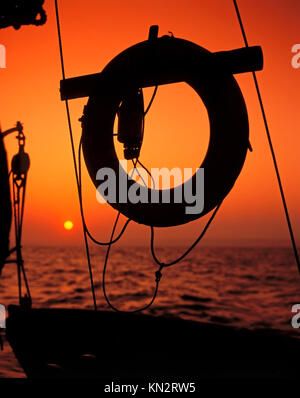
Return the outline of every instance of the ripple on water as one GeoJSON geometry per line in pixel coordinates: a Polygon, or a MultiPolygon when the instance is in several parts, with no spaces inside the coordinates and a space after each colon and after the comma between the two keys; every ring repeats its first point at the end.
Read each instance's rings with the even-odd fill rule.
{"type": "MultiPolygon", "coordinates": [[[[202,248],[194,251],[180,265],[164,270],[157,299],[148,312],[156,316],[178,316],[182,318],[250,328],[278,328],[294,335],[295,331],[291,329],[291,304],[300,303],[300,284],[290,250],[283,248],[234,248],[202,248]]],[[[36,307],[92,308],[92,298],[90,290],[89,277],[82,247],[66,248],[43,248],[24,248],[24,257],[34,303],[36,307]]],[[[115,248],[111,256],[107,276],[108,293],[112,302],[124,308],[137,308],[151,299],[155,285],[153,269],[153,262],[148,248],[115,248]]],[[[15,269],[11,267],[5,267],[0,280],[0,302],[6,305],[17,302],[17,293],[15,269]]],[[[23,377],[24,374],[16,361],[7,342],[4,351],[0,353],[0,377],[23,377]]],[[[108,309],[103,296],[99,275],[105,252],[103,248],[92,249],[92,260],[98,267],[94,277],[99,308],[108,309]]],[[[160,253],[163,259],[174,258],[183,253],[183,248],[165,247],[160,253]]]]}

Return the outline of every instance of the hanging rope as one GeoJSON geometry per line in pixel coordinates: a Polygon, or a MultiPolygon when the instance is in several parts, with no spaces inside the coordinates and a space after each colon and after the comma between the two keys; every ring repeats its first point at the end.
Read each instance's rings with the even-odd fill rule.
{"type": "MultiPolygon", "coordinates": [[[[82,187],[81,157],[82,147],[82,136],[80,140],[78,152],[78,172],[79,192],[79,196],[80,208],[81,216],[85,231],[91,240],[96,244],[102,246],[107,246],[116,243],[122,236],[131,220],[132,219],[127,219],[118,237],[108,242],[102,242],[96,239],[90,232],[85,221],[84,208],[83,210],[82,187]]],[[[152,180],[153,187],[155,188],[154,180],[151,174],[147,168],[136,158],[136,162],[133,161],[134,168],[133,173],[135,169],[142,180],[145,186],[146,184],[144,180],[136,167],[137,162],[145,170],[152,180]]],[[[156,86],[154,90],[148,105],[143,115],[143,133],[144,135],[145,117],[150,109],[155,98],[157,92],[158,86],[156,86]]],[[[118,135],[117,133],[113,135],[118,135]]]]}
{"type": "Polygon", "coordinates": [[[81,157],[82,147],[82,137],[80,140],[78,152],[78,164],[79,186],[79,196],[80,208],[81,216],[84,227],[85,230],[90,239],[96,244],[102,246],[107,246],[111,244],[116,243],[122,236],[131,220],[132,219],[127,219],[119,235],[113,241],[103,242],[100,241],[95,238],[94,237],[90,232],[85,221],[84,209],[83,208],[82,187],[81,157]]]}
{"type": "MultiPolygon", "coordinates": [[[[106,255],[106,261],[103,270],[103,279],[105,282],[105,272],[110,249],[111,245],[120,239],[120,238],[125,231],[128,225],[131,220],[129,218],[126,222],[117,238],[113,239],[114,234],[120,214],[119,213],[115,222],[112,236],[109,242],[101,242],[94,238],[88,229],[85,220],[82,199],[81,163],[81,151],[82,143],[80,139],[78,154],[78,168],[77,166],[74,141],[69,107],[68,100],[65,100],[66,109],[69,133],[71,145],[76,181],[79,199],[80,207],[84,236],[86,253],[89,271],[91,287],[95,311],[97,308],[92,268],[90,258],[90,254],[87,236],[95,243],[99,245],[107,245],[108,249],[106,255]]],[[[63,80],[65,80],[65,72],[63,52],[59,17],[58,4],[57,0],[55,0],[55,6],[57,27],[61,65],[62,75],[63,80]]],[[[156,87],[150,102],[144,115],[148,112],[154,99],[158,87],[156,87]]],[[[156,291],[152,299],[151,303],[142,309],[136,311],[140,311],[151,305],[155,298],[157,293],[159,280],[157,282],[156,291]]],[[[108,303],[113,309],[113,307],[110,303],[105,291],[105,286],[102,286],[108,303]]]]}
{"type": "Polygon", "coordinates": [[[137,164],[139,164],[147,173],[151,179],[152,183],[152,188],[155,189],[155,182],[153,177],[149,170],[144,165],[138,158],[137,160],[137,164]]]}
{"type": "MultiPolygon", "coordinates": [[[[147,309],[152,305],[156,298],[158,293],[159,285],[162,275],[161,271],[163,266],[160,265],[158,270],[155,273],[155,287],[154,292],[151,299],[149,303],[144,306],[137,309],[126,311],[128,310],[121,310],[114,306],[111,302],[107,294],[106,289],[106,272],[108,263],[109,255],[112,243],[108,245],[106,253],[102,275],[102,281],[103,293],[106,301],[110,308],[117,312],[122,313],[136,313],[141,312],[147,309]]],[[[120,212],[118,212],[112,231],[110,241],[111,242],[115,241],[113,239],[116,227],[120,216],[120,212]]],[[[137,162],[138,164],[138,159],[132,162],[134,167],[130,176],[132,179],[135,169],[140,177],[146,187],[146,183],[136,168],[137,162]]]]}
{"type": "Polygon", "coordinates": [[[154,244],[154,227],[152,226],[150,227],[151,231],[151,253],[156,263],[161,266],[161,269],[165,267],[169,267],[178,263],[186,257],[194,248],[201,240],[204,236],[214,218],[220,207],[222,203],[222,201],[215,209],[212,214],[200,235],[199,236],[189,248],[179,257],[171,262],[167,263],[164,263],[160,261],[157,257],[155,253],[154,244]]]}
{"type": "MultiPolygon", "coordinates": [[[[284,209],[286,219],[293,248],[295,258],[298,268],[300,274],[300,261],[296,244],[293,231],[292,225],[290,219],[286,201],[284,192],[281,180],[277,161],[274,149],[272,142],[269,128],[264,107],[259,87],[255,71],[252,74],[260,106],[263,119],[268,142],[272,157],[277,179],[281,197],[284,209]]],[[[248,42],[243,24],[239,10],[239,8],[236,0],[233,0],[234,5],[238,20],[241,30],[244,41],[246,47],[249,47],[248,42]]]]}
{"type": "MultiPolygon", "coordinates": [[[[158,291],[159,284],[161,277],[161,272],[162,267],[160,267],[158,271],[155,272],[155,278],[156,284],[155,288],[154,293],[151,300],[148,304],[141,308],[135,310],[129,311],[124,311],[117,308],[111,303],[109,298],[106,292],[106,282],[105,278],[111,246],[119,240],[125,231],[131,219],[127,220],[118,236],[114,239],[113,237],[120,217],[120,212],[118,212],[113,228],[111,237],[109,242],[101,242],[94,238],[92,234],[90,233],[86,224],[85,219],[83,207],[82,188],[81,156],[82,148],[82,137],[81,137],[78,150],[78,173],[80,208],[83,225],[86,232],[89,237],[95,244],[103,246],[103,245],[108,246],[104,263],[102,275],[102,283],[103,293],[106,301],[110,308],[117,312],[124,313],[134,313],[143,311],[150,307],[153,303],[157,295],[158,291]]],[[[136,160],[132,160],[134,166],[132,171],[131,178],[133,177],[135,170],[145,186],[148,186],[135,165],[139,164],[145,170],[152,180],[154,186],[154,181],[152,176],[148,169],[140,162],[138,158],[136,160]]],[[[146,110],[143,116],[143,131],[145,123],[144,119],[150,108],[153,102],[157,92],[157,86],[156,86],[146,110]]]]}
{"type": "MultiPolygon", "coordinates": [[[[67,115],[68,126],[72,152],[73,161],[77,187],[79,198],[80,200],[80,192],[79,179],[76,160],[74,141],[69,107],[68,100],[65,100],[66,111],[67,115]]],[[[91,261],[86,229],[84,228],[84,224],[82,221],[83,227],[83,231],[85,246],[86,254],[88,265],[90,280],[94,309],[97,310],[97,307],[95,291],[91,261]]],[[[55,6],[57,27],[59,46],[60,57],[61,65],[62,77],[65,81],[65,72],[63,52],[61,34],[59,17],[58,4],[57,0],[55,0],[55,6]]]]}

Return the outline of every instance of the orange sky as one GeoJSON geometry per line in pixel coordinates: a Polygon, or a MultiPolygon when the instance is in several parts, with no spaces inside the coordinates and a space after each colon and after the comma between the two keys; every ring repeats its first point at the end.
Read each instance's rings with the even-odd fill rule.
{"type": "MultiPolygon", "coordinates": [[[[48,22],[42,27],[23,27],[19,31],[9,28],[0,31],[0,43],[7,47],[7,69],[0,69],[0,121],[3,129],[11,128],[18,119],[23,123],[27,139],[26,148],[31,158],[25,214],[24,244],[73,244],[81,241],[81,228],[77,195],[64,104],[59,99],[59,81],[61,76],[54,11],[54,1],[45,0],[48,22]],[[73,220],[75,228],[67,233],[63,228],[63,222],[68,219],[73,220]]],[[[149,25],[159,24],[161,36],[171,30],[175,36],[190,40],[212,51],[227,50],[244,46],[231,0],[177,0],[151,1],[135,0],[107,2],[92,0],[65,0],[59,2],[66,71],[68,77],[101,71],[108,61],[124,49],[147,38],[149,25]]],[[[265,66],[258,76],[293,224],[297,241],[300,245],[300,194],[299,185],[300,169],[298,157],[300,145],[299,112],[300,71],[291,67],[291,45],[300,42],[299,22],[300,4],[298,0],[266,0],[260,1],[240,0],[239,4],[250,44],[263,46],[265,66]]],[[[276,244],[288,242],[289,237],[254,86],[250,74],[237,77],[247,104],[250,123],[250,137],[254,152],[247,155],[246,162],[233,190],[226,199],[203,244],[252,244],[261,243],[276,244]]],[[[202,162],[209,135],[206,111],[200,100],[190,87],[183,84],[159,88],[156,99],[146,120],[146,128],[141,160],[149,167],[197,167],[202,162]],[[188,135],[189,143],[184,142],[188,135]]],[[[115,213],[108,205],[100,205],[95,198],[95,189],[84,170],[84,192],[87,221],[91,229],[99,239],[107,239],[115,213]]],[[[188,245],[202,227],[204,218],[181,227],[165,229],[156,235],[162,243],[173,243],[179,240],[188,245]]],[[[149,235],[147,227],[132,225],[124,237],[123,243],[144,243],[149,235]]],[[[78,121],[87,98],[70,101],[72,120],[77,144],[81,129],[78,121]]],[[[10,156],[17,150],[15,138],[11,136],[5,139],[10,156]]],[[[152,90],[146,90],[147,99],[152,90]]]]}

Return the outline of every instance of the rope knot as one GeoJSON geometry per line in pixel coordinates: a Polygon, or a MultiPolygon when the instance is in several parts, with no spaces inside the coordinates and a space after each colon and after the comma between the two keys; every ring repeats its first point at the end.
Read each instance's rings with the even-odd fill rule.
{"type": "Polygon", "coordinates": [[[162,265],[159,270],[155,272],[155,274],[156,280],[155,278],[156,283],[159,283],[161,279],[162,275],[161,271],[163,267],[162,265]]]}

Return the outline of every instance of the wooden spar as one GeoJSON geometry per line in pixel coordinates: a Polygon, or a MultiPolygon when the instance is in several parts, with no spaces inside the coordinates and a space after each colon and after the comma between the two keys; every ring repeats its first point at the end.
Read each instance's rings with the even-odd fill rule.
{"type": "MultiPolygon", "coordinates": [[[[199,64],[195,63],[192,68],[208,69],[215,68],[223,71],[225,70],[232,74],[244,73],[262,70],[263,66],[263,56],[261,46],[252,46],[254,47],[242,48],[229,51],[224,51],[212,53],[208,53],[205,63],[203,59],[199,60],[199,64]]],[[[88,97],[98,87],[102,87],[106,84],[110,85],[114,82],[104,79],[103,72],[65,79],[60,81],[60,88],[61,100],[67,100],[85,97],[88,97]]],[[[159,80],[159,85],[181,82],[178,79],[164,76],[159,80]]],[[[155,86],[158,82],[149,80],[147,81],[140,81],[140,87],[148,87],[155,86]]],[[[114,83],[119,86],[120,81],[116,80],[114,83]]],[[[181,61],[184,63],[185,59],[181,61]]]]}

